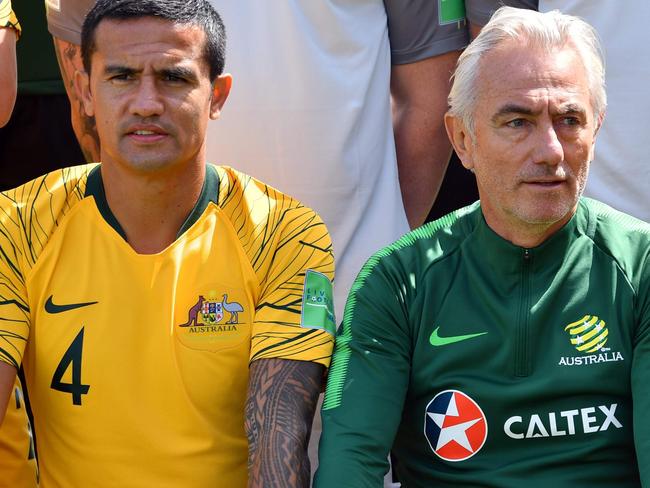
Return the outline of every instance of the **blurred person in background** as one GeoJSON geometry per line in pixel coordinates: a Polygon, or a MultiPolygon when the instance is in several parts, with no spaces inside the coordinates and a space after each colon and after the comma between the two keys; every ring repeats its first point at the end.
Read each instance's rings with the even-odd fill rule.
{"type": "Polygon", "coordinates": [[[16,48],[18,71],[17,98],[12,117],[5,127],[0,130],[0,190],[13,188],[49,171],[73,164],[82,164],[85,160],[72,129],[70,119],[70,105],[62,82],[50,36],[47,31],[44,3],[38,1],[19,1],[13,3],[13,8],[23,27],[23,32],[16,48]]]}
{"type": "Polygon", "coordinates": [[[45,0],[48,29],[53,38],[54,46],[66,92],[69,98],[71,107],[71,119],[72,127],[87,161],[99,161],[99,140],[96,127],[95,118],[86,114],[80,99],[74,88],[74,75],[77,70],[84,71],[80,50],[81,38],[81,29],[85,16],[95,3],[95,0],[45,0]]]}
{"type": "Polygon", "coordinates": [[[15,102],[17,87],[16,46],[16,41],[20,33],[20,26],[18,22],[9,0],[0,0],[0,65],[2,68],[0,71],[0,127],[3,127],[8,121],[12,112],[15,102]]]}

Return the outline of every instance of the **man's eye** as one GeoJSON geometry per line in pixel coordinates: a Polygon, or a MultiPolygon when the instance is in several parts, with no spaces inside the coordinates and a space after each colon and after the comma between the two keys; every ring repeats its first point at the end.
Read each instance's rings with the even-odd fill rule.
{"type": "Polygon", "coordinates": [[[131,80],[133,77],[131,74],[127,73],[120,73],[122,74],[117,74],[110,77],[109,80],[118,82],[131,80]]]}
{"type": "Polygon", "coordinates": [[[520,128],[525,126],[527,122],[526,120],[521,118],[517,118],[510,121],[505,124],[509,127],[514,128],[520,128]]]}
{"type": "Polygon", "coordinates": [[[580,125],[581,121],[576,117],[570,116],[566,116],[568,117],[563,117],[560,122],[564,125],[571,126],[575,126],[580,125]]]}
{"type": "Polygon", "coordinates": [[[176,75],[170,74],[166,74],[163,79],[166,81],[176,83],[181,83],[185,81],[184,78],[181,77],[176,75]]]}

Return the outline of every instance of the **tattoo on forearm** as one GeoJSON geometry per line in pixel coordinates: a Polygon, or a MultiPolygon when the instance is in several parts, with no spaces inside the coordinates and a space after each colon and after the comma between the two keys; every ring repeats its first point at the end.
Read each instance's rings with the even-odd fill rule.
{"type": "Polygon", "coordinates": [[[54,43],[55,50],[66,92],[70,101],[71,109],[71,115],[73,128],[83,153],[87,161],[99,161],[100,157],[99,148],[99,140],[97,132],[95,118],[87,116],[84,110],[83,105],[76,92],[74,85],[74,75],[77,70],[83,70],[83,64],[81,58],[80,46],[55,38],[54,43]]]}
{"type": "Polygon", "coordinates": [[[310,465],[307,453],[307,447],[314,413],[322,380],[323,366],[315,363],[275,359],[258,360],[251,365],[248,397],[245,414],[245,423],[249,444],[249,488],[283,488],[308,487],[310,479],[310,465]]]}

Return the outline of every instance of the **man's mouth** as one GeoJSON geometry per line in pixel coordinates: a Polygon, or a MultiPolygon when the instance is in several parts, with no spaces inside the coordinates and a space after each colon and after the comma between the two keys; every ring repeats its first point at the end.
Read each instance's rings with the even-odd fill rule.
{"type": "Polygon", "coordinates": [[[547,179],[542,179],[538,180],[527,180],[522,183],[529,185],[533,187],[544,188],[550,189],[558,187],[566,183],[566,180],[562,179],[555,179],[551,180],[547,179]]]}
{"type": "Polygon", "coordinates": [[[127,131],[126,136],[131,140],[138,143],[142,143],[146,144],[159,142],[167,137],[168,135],[164,130],[158,127],[137,127],[127,131]]]}

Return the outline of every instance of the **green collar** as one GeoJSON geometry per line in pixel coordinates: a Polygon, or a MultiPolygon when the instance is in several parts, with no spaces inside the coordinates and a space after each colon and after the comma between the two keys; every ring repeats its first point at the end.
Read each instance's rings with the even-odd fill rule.
{"type": "MultiPolygon", "coordinates": [[[[198,199],[194,207],[177,233],[176,239],[184,233],[198,220],[205,210],[210,202],[218,203],[219,181],[219,177],[215,167],[211,165],[206,165],[206,175],[202,189],[198,199]]],[[[102,178],[100,169],[101,165],[98,165],[92,169],[88,175],[85,197],[92,196],[100,213],[106,222],[126,241],[126,235],[123,229],[111,210],[107,202],[102,178]]]]}
{"type": "Polygon", "coordinates": [[[486,223],[482,212],[476,212],[476,226],[473,238],[480,243],[479,247],[483,262],[493,264],[496,269],[500,269],[506,272],[519,272],[521,260],[533,258],[533,268],[537,271],[552,270],[562,265],[565,258],[566,251],[574,240],[584,235],[589,236],[593,234],[595,224],[595,220],[591,214],[585,202],[581,198],[576,212],[573,216],[564,226],[537,247],[527,249],[513,244],[495,233],[486,223]]]}

